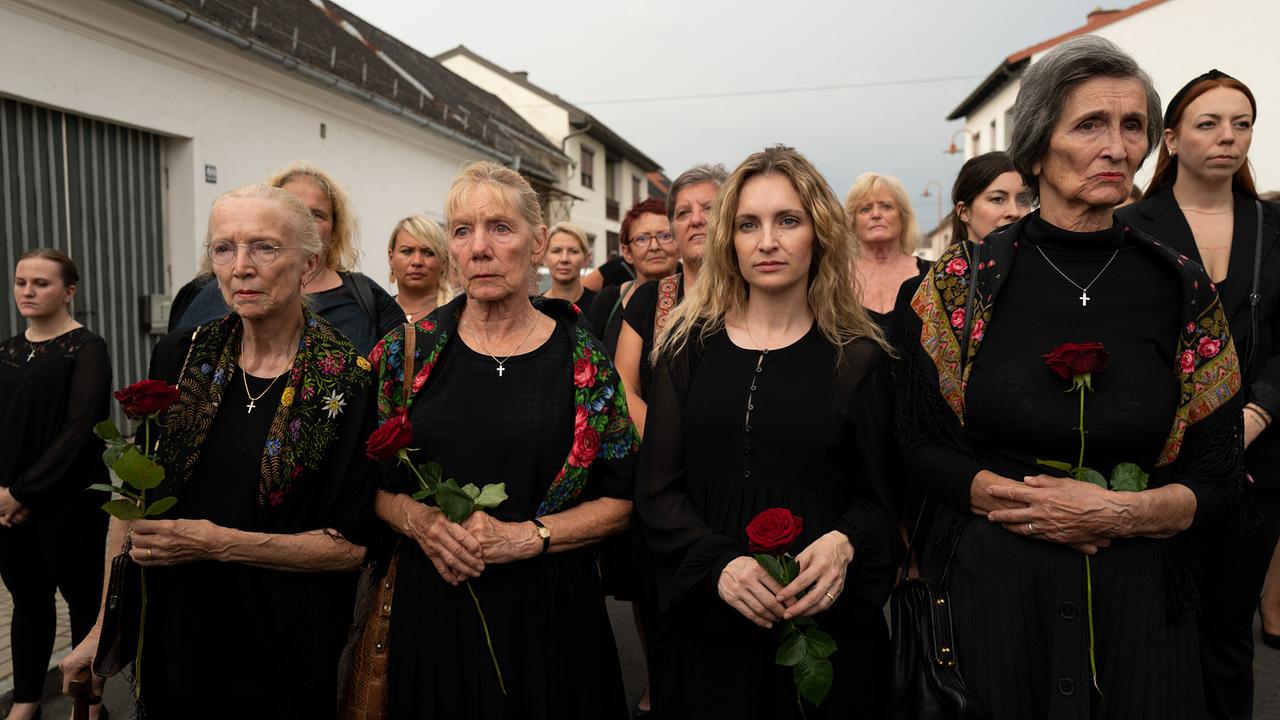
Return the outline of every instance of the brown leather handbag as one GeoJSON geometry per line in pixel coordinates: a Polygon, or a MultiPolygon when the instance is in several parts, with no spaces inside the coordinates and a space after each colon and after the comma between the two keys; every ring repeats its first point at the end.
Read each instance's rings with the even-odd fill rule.
{"type": "MultiPolygon", "coordinates": [[[[361,576],[353,624],[339,668],[339,677],[345,680],[339,702],[339,719],[344,720],[383,720],[389,716],[389,637],[394,589],[399,553],[398,545],[387,562],[383,573],[375,566],[366,569],[361,576]]],[[[404,327],[404,400],[406,412],[412,389],[416,333],[413,324],[406,323],[404,327]]]]}

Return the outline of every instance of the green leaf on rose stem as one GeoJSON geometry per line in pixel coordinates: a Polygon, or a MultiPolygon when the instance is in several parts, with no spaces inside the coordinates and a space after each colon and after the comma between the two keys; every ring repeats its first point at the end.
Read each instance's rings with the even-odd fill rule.
{"type": "Polygon", "coordinates": [[[787,584],[785,577],[783,568],[777,557],[767,554],[757,553],[752,555],[773,579],[783,585],[787,584]]]}
{"type": "Polygon", "coordinates": [[[826,633],[816,629],[811,629],[804,633],[807,640],[808,654],[818,658],[824,658],[828,657],[836,651],[837,647],[834,639],[826,633]]]}
{"type": "Polygon", "coordinates": [[[117,440],[108,442],[102,456],[104,463],[107,467],[111,467],[130,444],[123,440],[117,440]]]}
{"type": "Polygon", "coordinates": [[[106,502],[101,508],[113,517],[123,520],[136,520],[143,518],[143,513],[141,509],[131,501],[123,499],[117,499],[106,502]]]}
{"type": "Polygon", "coordinates": [[[176,496],[169,496],[158,500],[151,504],[146,510],[144,514],[147,517],[152,517],[160,515],[167,511],[175,505],[178,500],[176,496]]]}
{"type": "Polygon", "coordinates": [[[146,490],[156,488],[163,479],[165,469],[144,455],[133,445],[128,445],[110,468],[125,483],[139,490],[146,490]]]}
{"type": "Polygon", "coordinates": [[[833,667],[829,660],[806,655],[804,659],[792,669],[797,689],[802,697],[815,706],[819,706],[830,690],[833,680],[833,667]]]}
{"type": "Polygon", "coordinates": [[[1072,465],[1066,462],[1048,460],[1036,459],[1035,462],[1038,465],[1058,470],[1063,472],[1070,473],[1072,472],[1072,465]]]}
{"type": "Polygon", "coordinates": [[[462,523],[470,516],[475,507],[473,499],[463,492],[454,479],[450,478],[438,484],[435,493],[436,501],[438,506],[447,518],[456,523],[462,523]]]}
{"type": "Polygon", "coordinates": [[[776,664],[786,667],[794,667],[804,659],[807,653],[807,641],[804,634],[795,633],[785,638],[777,651],[775,657],[776,664]]]}
{"type": "Polygon", "coordinates": [[[425,488],[416,492],[411,495],[411,499],[418,501],[422,501],[432,496],[434,491],[425,488]]]}
{"type": "Polygon", "coordinates": [[[481,490],[478,497],[475,500],[475,506],[480,508],[489,509],[496,507],[509,498],[505,491],[505,483],[498,483],[494,484],[486,484],[481,490]]]}
{"type": "Polygon", "coordinates": [[[419,471],[429,486],[433,487],[440,483],[442,476],[442,467],[437,463],[429,461],[418,466],[419,471]]]}
{"type": "Polygon", "coordinates": [[[1133,492],[1139,492],[1147,488],[1149,476],[1141,467],[1133,463],[1120,463],[1113,469],[1110,480],[1111,488],[1116,491],[1133,492]]]}
{"type": "Polygon", "coordinates": [[[469,483],[461,487],[463,492],[473,499],[473,501],[480,495],[480,490],[474,483],[469,483]]]}
{"type": "Polygon", "coordinates": [[[1095,470],[1083,466],[1072,470],[1073,477],[1078,480],[1094,484],[1104,489],[1108,489],[1106,478],[1095,470]]]}
{"type": "Polygon", "coordinates": [[[94,433],[100,438],[109,442],[123,439],[120,432],[112,420],[108,419],[100,422],[94,426],[94,433]]]}

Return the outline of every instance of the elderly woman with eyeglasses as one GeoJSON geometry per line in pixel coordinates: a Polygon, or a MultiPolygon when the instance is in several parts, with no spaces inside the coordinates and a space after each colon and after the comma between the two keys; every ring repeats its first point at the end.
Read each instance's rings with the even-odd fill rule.
{"type": "MultiPolygon", "coordinates": [[[[303,304],[303,284],[319,261],[321,243],[308,209],[290,192],[266,186],[247,186],[222,195],[210,211],[207,251],[230,315],[190,331],[170,334],[157,343],[149,377],[177,385],[181,394],[161,417],[162,431],[154,451],[166,474],[154,497],[175,496],[178,503],[160,518],[111,523],[108,556],[121,552],[128,529],[132,560],[146,569],[147,612],[139,675],[140,704],[147,716],[161,718],[250,717],[323,718],[335,715],[338,660],[351,614],[357,569],[373,534],[373,487],[361,446],[373,422],[372,368],[341,333],[303,304]],[[210,678],[224,678],[213,692],[210,678]]],[[[85,677],[99,641],[102,621],[61,665],[67,680],[85,677]]]]}
{"type": "Polygon", "coordinates": [[[1152,236],[1117,221],[1114,208],[1129,195],[1135,173],[1160,136],[1160,102],[1149,77],[1131,57],[1106,40],[1086,35],[1063,43],[1032,65],[1021,78],[1009,155],[1040,208],[978,243],[954,243],[929,271],[905,314],[914,344],[905,348],[897,424],[908,466],[941,505],[921,572],[945,579],[955,634],[955,656],[968,688],[988,703],[993,720],[1036,718],[1206,718],[1198,633],[1197,569],[1200,538],[1213,528],[1239,522],[1244,481],[1241,371],[1222,304],[1205,270],[1152,236]]]}

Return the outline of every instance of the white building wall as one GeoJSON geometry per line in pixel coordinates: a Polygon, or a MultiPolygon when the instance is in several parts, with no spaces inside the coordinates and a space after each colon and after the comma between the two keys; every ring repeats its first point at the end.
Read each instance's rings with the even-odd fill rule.
{"type": "Polygon", "coordinates": [[[570,131],[567,111],[536,93],[464,55],[457,55],[444,60],[441,64],[458,75],[493,94],[514,110],[550,141],[557,146],[570,131]]]}
{"type": "Polygon", "coordinates": [[[996,150],[1007,150],[1007,112],[1015,103],[1019,82],[1015,80],[1007,83],[982,105],[975,109],[965,122],[965,139],[964,150],[966,160],[981,154],[996,150]],[[994,136],[991,131],[991,125],[993,121],[997,124],[994,136]]]}
{"type": "MultiPolygon", "coordinates": [[[[1213,0],[1171,0],[1101,28],[1094,34],[1112,41],[1131,54],[1152,77],[1164,108],[1175,92],[1191,79],[1213,68],[1233,75],[1249,86],[1260,104],[1259,113],[1264,122],[1256,130],[1249,155],[1259,190],[1280,190],[1280,132],[1265,119],[1279,108],[1272,108],[1269,102],[1280,98],[1280,52],[1276,45],[1275,33],[1280,24],[1280,4],[1272,0],[1234,0],[1229,8],[1213,0]]],[[[1015,79],[966,119],[966,129],[986,128],[993,116],[1011,106],[1019,83],[1015,79]]],[[[1144,188],[1154,168],[1154,154],[1147,159],[1137,178],[1139,186],[1144,188]]],[[[1032,58],[1033,63],[1043,56],[1042,52],[1032,58]]]]}
{"type": "Polygon", "coordinates": [[[566,153],[570,158],[572,175],[569,179],[568,192],[582,199],[574,201],[571,213],[572,221],[594,237],[592,256],[593,264],[597,265],[606,259],[606,232],[616,230],[616,222],[612,228],[606,218],[606,151],[604,145],[584,134],[570,136],[566,144],[566,153]],[[593,151],[592,188],[582,185],[581,150],[584,146],[593,151]]]}
{"type": "Polygon", "coordinates": [[[218,194],[241,185],[261,181],[293,160],[308,160],[330,172],[350,194],[361,229],[362,271],[388,286],[386,245],[393,223],[407,214],[423,213],[439,221],[446,191],[454,176],[467,162],[494,157],[335,93],[277,65],[121,0],[0,0],[0,93],[26,101],[151,131],[167,137],[166,235],[171,292],[195,274],[210,206],[218,194]],[[217,166],[217,184],[205,183],[205,165],[217,166]],[[320,138],[320,123],[326,126],[326,138],[320,138]]]}

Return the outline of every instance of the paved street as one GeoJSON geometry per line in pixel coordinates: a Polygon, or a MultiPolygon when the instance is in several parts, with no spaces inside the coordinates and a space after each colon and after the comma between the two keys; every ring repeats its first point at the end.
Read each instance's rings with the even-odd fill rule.
{"type": "MultiPolygon", "coordinates": [[[[628,698],[633,705],[642,690],[644,681],[644,663],[629,606],[609,601],[609,609],[619,647],[628,698]]],[[[1267,648],[1258,640],[1258,650],[1255,662],[1255,679],[1257,686],[1255,697],[1255,720],[1275,720],[1280,717],[1280,651],[1267,648]]],[[[128,685],[120,676],[109,681],[105,701],[115,717],[126,718],[131,715],[132,701],[128,685]]],[[[67,698],[55,698],[48,701],[44,708],[46,718],[56,719],[69,717],[71,704],[67,698]]],[[[1,610],[6,625],[0,632],[3,639],[4,667],[8,668],[8,610],[1,610]]],[[[9,607],[8,595],[0,589],[0,609],[9,607]]]]}

